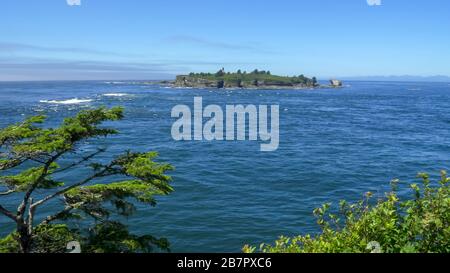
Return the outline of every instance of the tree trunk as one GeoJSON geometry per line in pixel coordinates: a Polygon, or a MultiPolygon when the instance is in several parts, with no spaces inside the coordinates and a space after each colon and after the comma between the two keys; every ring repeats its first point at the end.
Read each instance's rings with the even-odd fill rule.
{"type": "Polygon", "coordinates": [[[19,239],[20,249],[22,253],[30,253],[31,251],[31,243],[32,237],[29,231],[29,228],[27,224],[21,223],[23,224],[19,224],[17,228],[17,231],[19,235],[19,239]]]}

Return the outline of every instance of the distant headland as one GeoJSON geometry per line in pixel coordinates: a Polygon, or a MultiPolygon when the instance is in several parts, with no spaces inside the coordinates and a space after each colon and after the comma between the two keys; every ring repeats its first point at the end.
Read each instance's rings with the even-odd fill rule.
{"type": "Polygon", "coordinates": [[[223,68],[215,73],[191,73],[188,75],[178,75],[175,81],[171,82],[164,82],[176,87],[197,88],[234,88],[257,89],[300,89],[342,87],[342,82],[337,80],[331,80],[329,85],[320,85],[316,77],[312,77],[310,78],[303,75],[289,77],[287,76],[282,76],[272,75],[270,71],[259,70],[255,69],[254,71],[248,73],[244,71],[239,70],[235,72],[226,72],[223,68]]]}

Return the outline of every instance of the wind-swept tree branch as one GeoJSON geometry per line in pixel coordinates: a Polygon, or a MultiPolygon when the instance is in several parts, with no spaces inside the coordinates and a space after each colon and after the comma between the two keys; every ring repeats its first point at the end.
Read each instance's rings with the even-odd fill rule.
{"type": "Polygon", "coordinates": [[[4,196],[9,195],[16,192],[15,190],[9,190],[5,192],[0,192],[0,196],[4,196]]]}
{"type": "Polygon", "coordinates": [[[98,149],[96,152],[84,157],[79,161],[73,163],[63,168],[61,168],[52,173],[54,174],[57,173],[60,173],[68,170],[81,164],[90,160],[96,156],[106,151],[106,149],[98,149]]]}
{"type": "Polygon", "coordinates": [[[5,208],[1,205],[0,206],[0,213],[1,213],[6,216],[8,217],[16,222],[17,222],[17,216],[13,213],[5,208]]]}
{"type": "Polygon", "coordinates": [[[45,218],[40,224],[41,225],[45,225],[49,224],[54,221],[60,219],[65,216],[69,214],[74,208],[73,206],[67,206],[65,209],[53,215],[51,215],[45,218]]]}
{"type": "Polygon", "coordinates": [[[31,186],[25,194],[22,202],[18,208],[18,210],[17,214],[20,218],[25,212],[25,210],[29,202],[31,195],[34,191],[48,174],[51,165],[60,157],[65,153],[68,151],[64,150],[59,152],[49,159],[44,166],[44,167],[41,174],[31,186]]]}
{"type": "MultiPolygon", "coordinates": [[[[33,225],[35,210],[36,210],[35,207],[31,206],[29,206],[28,217],[26,223],[27,221],[28,229],[28,233],[31,234],[33,233],[33,225]]],[[[33,203],[33,198],[30,198],[30,203],[33,203]]]]}
{"type": "Polygon", "coordinates": [[[97,178],[113,175],[118,173],[111,173],[111,168],[110,166],[106,166],[103,170],[87,178],[80,182],[74,184],[61,190],[54,193],[30,205],[33,207],[38,207],[52,199],[62,195],[67,192],[71,190],[84,185],[88,183],[97,178]]]}
{"type": "Polygon", "coordinates": [[[24,163],[27,159],[21,158],[16,158],[14,159],[10,159],[5,162],[1,164],[0,165],[0,171],[2,171],[14,168],[24,163]]]}

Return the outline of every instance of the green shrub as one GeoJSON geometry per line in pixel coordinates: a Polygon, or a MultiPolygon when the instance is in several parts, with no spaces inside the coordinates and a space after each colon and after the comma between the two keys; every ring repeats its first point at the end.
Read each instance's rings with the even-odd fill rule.
{"type": "MultiPolygon", "coordinates": [[[[421,185],[417,184],[410,185],[412,192],[411,198],[402,201],[398,193],[399,180],[392,181],[392,192],[386,194],[385,199],[374,201],[372,193],[367,193],[364,199],[354,204],[350,204],[341,200],[339,213],[335,214],[330,213],[330,204],[326,204],[314,211],[322,231],[316,236],[307,235],[293,238],[281,237],[272,245],[264,244],[260,246],[259,251],[267,253],[368,253],[372,252],[393,253],[450,253],[450,198],[449,183],[450,179],[443,170],[439,183],[433,186],[427,174],[421,172],[418,176],[422,181],[421,185]]],[[[245,246],[243,252],[250,253],[257,251],[257,247],[245,246]]]]}

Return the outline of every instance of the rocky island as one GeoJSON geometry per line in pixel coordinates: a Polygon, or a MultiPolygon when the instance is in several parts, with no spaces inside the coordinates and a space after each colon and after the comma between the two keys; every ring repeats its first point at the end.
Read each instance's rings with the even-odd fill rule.
{"type": "Polygon", "coordinates": [[[179,75],[172,84],[176,87],[199,88],[235,88],[258,89],[294,89],[317,88],[341,87],[342,83],[336,80],[332,80],[330,85],[320,85],[315,77],[310,78],[303,75],[289,77],[273,75],[268,71],[260,71],[256,69],[249,73],[239,70],[236,72],[226,72],[224,68],[215,73],[191,73],[188,75],[179,75]]]}

